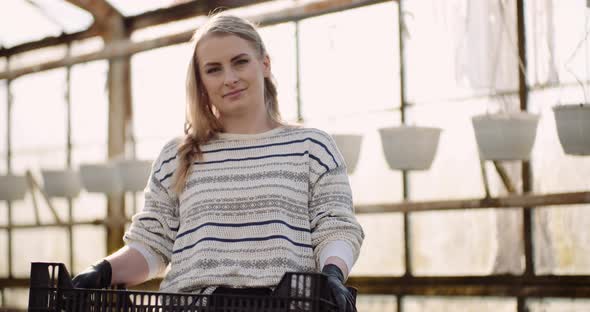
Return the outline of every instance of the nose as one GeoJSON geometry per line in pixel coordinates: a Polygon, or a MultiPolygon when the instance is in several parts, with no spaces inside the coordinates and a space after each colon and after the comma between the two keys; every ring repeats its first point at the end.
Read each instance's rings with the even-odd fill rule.
{"type": "Polygon", "coordinates": [[[230,69],[225,71],[224,84],[228,86],[230,86],[238,82],[239,79],[238,76],[234,70],[230,69]]]}

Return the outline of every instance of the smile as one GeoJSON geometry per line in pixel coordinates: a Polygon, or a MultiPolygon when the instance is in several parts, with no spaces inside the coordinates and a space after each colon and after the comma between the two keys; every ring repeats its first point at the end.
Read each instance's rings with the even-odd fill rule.
{"type": "Polygon", "coordinates": [[[234,96],[240,93],[245,90],[247,89],[245,88],[243,89],[241,89],[233,91],[223,95],[224,98],[230,96],[234,96]]]}

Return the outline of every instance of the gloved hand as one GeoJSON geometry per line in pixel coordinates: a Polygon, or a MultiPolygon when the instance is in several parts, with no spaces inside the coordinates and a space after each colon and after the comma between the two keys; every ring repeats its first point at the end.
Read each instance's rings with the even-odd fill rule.
{"type": "Polygon", "coordinates": [[[327,282],[328,286],[331,290],[332,296],[338,308],[338,312],[357,312],[356,308],[354,304],[354,299],[352,295],[349,291],[344,284],[344,274],[337,265],[331,264],[323,266],[322,273],[328,276],[327,282]]]}
{"type": "Polygon", "coordinates": [[[81,288],[100,289],[109,287],[111,284],[112,273],[112,269],[110,263],[106,260],[104,260],[99,263],[91,266],[84,271],[75,276],[72,283],[75,288],[81,288]]]}

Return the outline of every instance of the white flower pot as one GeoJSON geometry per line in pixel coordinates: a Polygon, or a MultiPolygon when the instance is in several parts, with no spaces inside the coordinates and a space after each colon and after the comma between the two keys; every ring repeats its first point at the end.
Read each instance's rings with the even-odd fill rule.
{"type": "Polygon", "coordinates": [[[146,187],[150,172],[151,171],[152,161],[132,160],[121,160],[116,163],[116,167],[122,183],[123,190],[126,191],[136,192],[143,191],[146,187]]]}
{"type": "Polygon", "coordinates": [[[86,164],[80,165],[80,174],[83,186],[89,192],[93,192],[111,194],[120,194],[123,192],[120,178],[114,165],[109,163],[105,164],[86,164]]]}
{"type": "Polygon", "coordinates": [[[332,136],[339,150],[344,158],[345,162],[347,166],[347,173],[352,174],[356,167],[359,159],[361,147],[362,139],[362,135],[350,134],[333,134],[332,136]]]}
{"type": "Polygon", "coordinates": [[[539,119],[539,115],[522,112],[515,112],[513,113],[504,113],[479,115],[472,117],[472,122],[476,139],[478,145],[480,156],[483,160],[528,160],[535,141],[537,127],[539,119]]]}
{"type": "Polygon", "coordinates": [[[564,105],[553,107],[555,118],[557,131],[560,142],[563,149],[566,154],[577,155],[590,155],[590,105],[573,104],[571,105],[564,105]]]}
{"type": "Polygon", "coordinates": [[[27,190],[27,184],[25,176],[11,175],[0,175],[0,200],[12,201],[17,200],[23,200],[27,190]]]}
{"type": "Polygon", "coordinates": [[[77,197],[81,189],[81,184],[79,175],[76,171],[69,169],[64,170],[42,170],[41,172],[43,180],[44,190],[49,197],[63,197],[70,198],[77,197]]]}
{"type": "Polygon", "coordinates": [[[379,131],[385,156],[390,168],[396,170],[425,170],[429,169],[437,151],[438,143],[442,129],[430,127],[404,126],[399,127],[381,128],[379,131]]]}

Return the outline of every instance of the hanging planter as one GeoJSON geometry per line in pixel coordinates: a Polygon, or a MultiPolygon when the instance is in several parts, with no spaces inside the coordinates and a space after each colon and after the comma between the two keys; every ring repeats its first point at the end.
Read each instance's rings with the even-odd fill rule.
{"type": "Polygon", "coordinates": [[[436,154],[439,140],[442,129],[431,127],[402,126],[398,127],[382,128],[379,131],[381,138],[383,150],[387,161],[391,169],[398,170],[425,170],[429,169],[436,154]]]}
{"type": "Polygon", "coordinates": [[[24,199],[27,189],[27,182],[25,176],[9,175],[0,175],[0,200],[12,201],[24,199]]]}
{"type": "Polygon", "coordinates": [[[363,136],[355,134],[333,134],[332,136],[339,150],[343,156],[347,167],[347,173],[352,174],[357,166],[360,154],[362,140],[363,136]]]}
{"type": "Polygon", "coordinates": [[[123,192],[120,178],[114,165],[110,164],[84,164],[80,166],[80,175],[83,186],[89,192],[93,192],[111,194],[120,194],[123,192]]]}
{"type": "Polygon", "coordinates": [[[147,184],[147,180],[148,180],[151,169],[152,161],[132,160],[121,160],[116,163],[116,168],[121,180],[123,190],[126,191],[136,192],[143,191],[147,184]]]}
{"type": "Polygon", "coordinates": [[[472,122],[476,139],[478,145],[480,156],[483,160],[528,160],[535,140],[537,127],[539,119],[539,115],[522,112],[515,112],[513,113],[504,113],[479,115],[472,117],[472,122]]]}
{"type": "Polygon", "coordinates": [[[568,105],[561,105],[553,108],[555,117],[557,131],[560,142],[563,149],[566,154],[575,155],[590,155],[590,105],[578,104],[572,104],[568,105]]]}
{"type": "Polygon", "coordinates": [[[43,180],[44,190],[49,197],[61,197],[70,198],[77,197],[81,189],[81,184],[79,174],[75,171],[71,169],[64,170],[42,170],[41,172],[43,180]]]}

